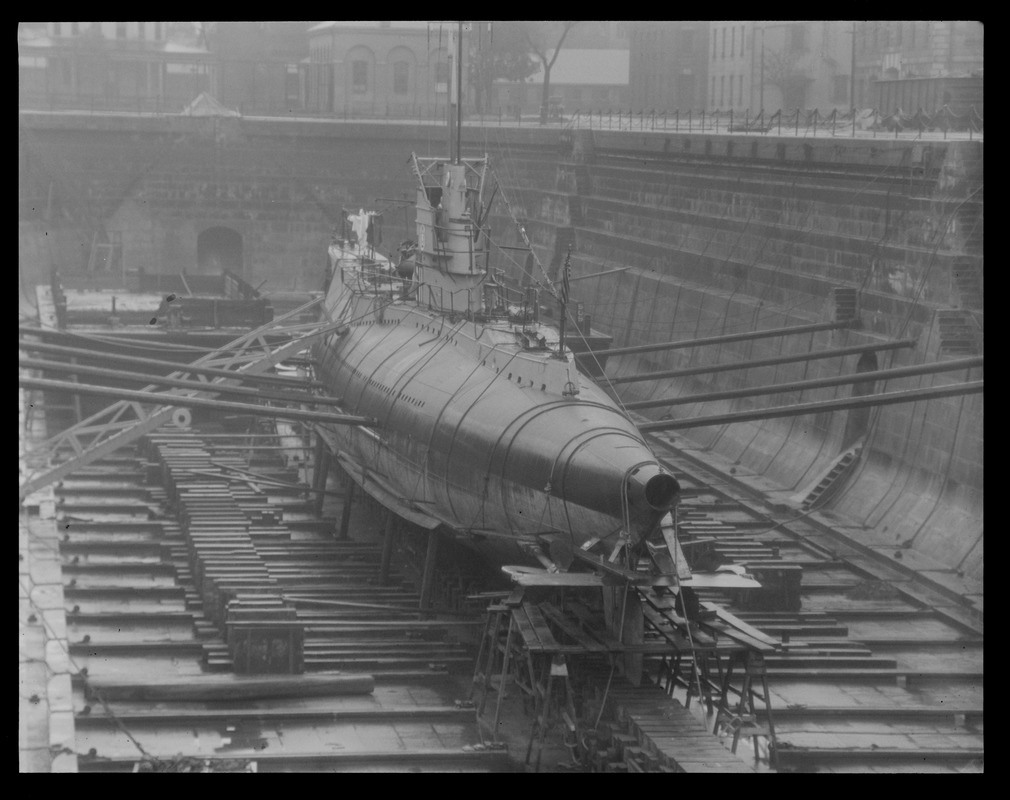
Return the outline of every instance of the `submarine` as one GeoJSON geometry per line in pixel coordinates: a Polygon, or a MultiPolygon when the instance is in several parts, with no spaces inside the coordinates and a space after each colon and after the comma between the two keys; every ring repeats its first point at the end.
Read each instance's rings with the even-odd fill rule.
{"type": "Polygon", "coordinates": [[[318,426],[334,454],[353,479],[395,513],[433,529],[438,525],[494,562],[554,565],[549,555],[593,548],[608,556],[626,545],[631,567],[643,556],[661,572],[688,574],[674,542],[672,512],[679,497],[679,483],[659,462],[627,413],[579,367],[565,342],[568,260],[556,287],[545,274],[537,287],[514,290],[491,265],[490,208],[501,189],[487,156],[466,159],[461,152],[459,102],[454,138],[450,123],[449,157],[409,157],[416,185],[415,238],[400,245],[397,263],[376,251],[381,215],[364,211],[346,216],[351,230],[331,241],[321,323],[340,329],[313,345],[316,376],[349,412],[376,419],[375,426],[318,426]],[[540,291],[553,295],[562,307],[557,327],[540,319],[540,291]]]}

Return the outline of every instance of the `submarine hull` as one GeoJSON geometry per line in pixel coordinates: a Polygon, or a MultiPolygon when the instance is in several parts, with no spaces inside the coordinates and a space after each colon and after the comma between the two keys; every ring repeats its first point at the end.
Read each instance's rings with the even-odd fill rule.
{"type": "Polygon", "coordinates": [[[331,322],[345,322],[347,333],[316,345],[317,374],[348,411],[377,419],[375,429],[334,426],[328,430],[343,456],[358,464],[406,505],[441,522],[490,559],[500,562],[525,560],[517,542],[525,537],[562,536],[573,547],[626,530],[632,539],[648,536],[668,510],[679,487],[662,469],[630,419],[592,381],[580,380],[570,354],[561,359],[540,350],[530,350],[510,325],[489,325],[426,308],[421,302],[398,297],[395,290],[363,292],[337,272],[329,289],[324,312],[331,322]]]}

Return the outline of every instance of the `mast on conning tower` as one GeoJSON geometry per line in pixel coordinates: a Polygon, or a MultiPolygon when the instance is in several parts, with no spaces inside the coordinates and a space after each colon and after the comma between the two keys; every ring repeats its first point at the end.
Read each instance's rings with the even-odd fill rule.
{"type": "Polygon", "coordinates": [[[487,174],[487,158],[463,159],[461,139],[462,121],[462,45],[463,25],[461,21],[450,35],[450,45],[455,61],[451,64],[448,125],[449,131],[449,158],[420,158],[413,154],[413,165],[418,184],[416,211],[417,244],[415,262],[419,301],[445,313],[479,313],[483,307],[483,284],[487,275],[489,241],[480,231],[484,179],[487,174]]]}

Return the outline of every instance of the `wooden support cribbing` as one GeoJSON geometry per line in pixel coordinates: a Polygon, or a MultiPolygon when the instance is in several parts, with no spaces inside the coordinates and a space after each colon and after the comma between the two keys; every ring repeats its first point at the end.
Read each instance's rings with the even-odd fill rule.
{"type": "Polygon", "coordinates": [[[427,551],[424,565],[419,606],[423,611],[431,607],[431,597],[434,581],[435,568],[437,560],[439,543],[441,534],[433,530],[428,533],[427,551]]]}
{"type": "Polygon", "coordinates": [[[86,686],[87,697],[100,696],[108,699],[151,702],[160,701],[197,701],[254,700],[270,698],[367,694],[374,690],[374,677],[368,674],[310,675],[260,677],[204,674],[186,676],[183,680],[167,681],[163,678],[149,681],[142,679],[88,678],[86,686]]]}
{"type": "Polygon", "coordinates": [[[342,508],[340,524],[337,537],[338,539],[345,540],[349,538],[349,528],[350,518],[355,490],[355,481],[348,475],[346,478],[346,490],[342,508]]]}
{"type": "Polygon", "coordinates": [[[389,576],[390,566],[396,533],[397,521],[396,515],[391,511],[387,511],[383,544],[380,563],[380,572],[379,577],[381,585],[387,585],[389,582],[389,576]]]}

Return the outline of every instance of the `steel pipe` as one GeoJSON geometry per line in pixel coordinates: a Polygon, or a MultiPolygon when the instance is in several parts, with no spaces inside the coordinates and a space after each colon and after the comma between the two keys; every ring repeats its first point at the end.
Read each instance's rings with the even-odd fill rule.
{"type": "Polygon", "coordinates": [[[749,397],[860,383],[868,381],[888,380],[906,377],[954,371],[983,366],[983,357],[978,357],[921,365],[874,371],[827,378],[776,384],[760,387],[710,392],[680,397],[632,402],[624,404],[627,410],[636,410],[719,400],[749,397]]]}
{"type": "Polygon", "coordinates": [[[828,330],[853,327],[855,321],[818,323],[743,333],[731,334],[687,340],[631,346],[594,351],[595,356],[614,356],[665,350],[684,349],[700,346],[752,340],[784,335],[791,335],[828,330]]]}
{"type": "Polygon", "coordinates": [[[349,425],[378,426],[378,421],[371,418],[351,415],[340,415],[297,409],[282,408],[217,400],[187,396],[119,389],[71,382],[19,377],[19,385],[27,388],[107,396],[123,400],[170,407],[185,407],[255,414],[261,416],[349,425]]]}
{"type": "Polygon", "coordinates": [[[188,389],[195,389],[212,393],[255,398],[285,402],[297,402],[318,405],[339,406],[342,401],[337,398],[283,392],[255,387],[246,387],[214,382],[193,381],[150,374],[133,372],[125,372],[119,370],[35,359],[18,359],[20,367],[64,374],[106,377],[125,381],[188,389]]]}
{"type": "Polygon", "coordinates": [[[174,372],[193,374],[202,374],[214,377],[225,377],[244,381],[303,388],[307,386],[322,387],[320,383],[299,380],[278,376],[245,373],[241,371],[183,363],[109,353],[88,349],[65,347],[65,346],[31,342],[19,340],[19,349],[51,354],[72,356],[109,362],[150,367],[162,367],[170,369],[174,372]]]}
{"type": "Polygon", "coordinates": [[[969,394],[981,393],[983,389],[983,380],[932,388],[911,390],[871,395],[861,397],[766,408],[758,410],[675,420],[665,420],[640,424],[637,428],[644,433],[649,432],[684,429],[784,417],[798,416],[829,411],[836,411],[927,400],[969,394]]]}
{"type": "Polygon", "coordinates": [[[766,359],[696,367],[647,373],[640,373],[622,377],[602,379],[613,385],[635,382],[681,377],[699,374],[708,374],[720,372],[831,358],[884,350],[890,350],[914,347],[917,341],[909,339],[868,345],[862,345],[766,359]]]}

